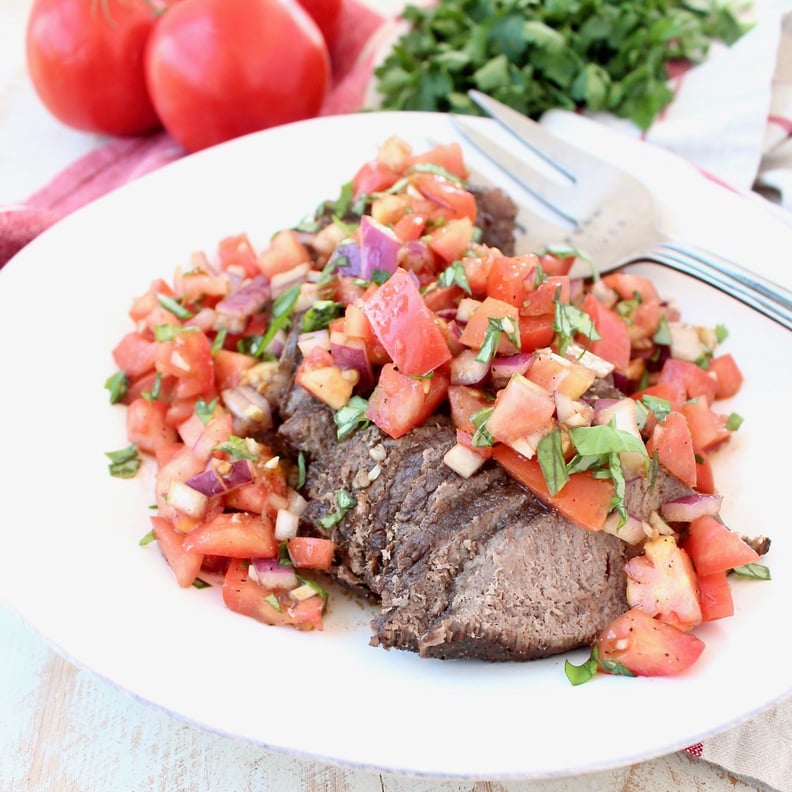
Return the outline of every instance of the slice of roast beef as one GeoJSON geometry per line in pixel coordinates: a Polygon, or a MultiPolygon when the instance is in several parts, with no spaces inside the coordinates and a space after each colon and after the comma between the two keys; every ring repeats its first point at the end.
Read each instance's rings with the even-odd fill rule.
{"type": "MultiPolygon", "coordinates": [[[[548,656],[590,643],[598,632],[626,609],[624,564],[634,550],[613,535],[585,531],[543,505],[495,464],[464,480],[442,462],[443,455],[456,442],[454,429],[442,415],[395,441],[372,426],[338,443],[331,411],[309,398],[291,393],[291,410],[278,432],[293,453],[302,451],[309,459],[304,493],[310,502],[303,519],[321,534],[320,520],[337,511],[336,493],[342,489],[353,495],[356,505],[328,532],[340,548],[334,575],[342,582],[377,599],[382,607],[372,623],[372,644],[439,658],[476,658],[493,661],[524,660],[548,656]]],[[[663,501],[690,492],[685,486],[662,473],[652,488],[642,479],[629,483],[630,510],[645,516],[663,501]]]]}

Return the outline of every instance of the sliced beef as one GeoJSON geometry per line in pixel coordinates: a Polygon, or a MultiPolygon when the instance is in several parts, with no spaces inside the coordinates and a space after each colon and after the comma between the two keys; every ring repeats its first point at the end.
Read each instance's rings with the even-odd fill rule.
{"type": "MultiPolygon", "coordinates": [[[[292,407],[278,434],[293,452],[302,451],[309,459],[305,493],[310,503],[303,518],[320,533],[319,519],[336,511],[335,493],[342,488],[353,494],[356,504],[329,534],[339,546],[338,564],[333,572],[339,580],[379,601],[382,607],[372,623],[374,645],[411,651],[427,657],[450,658],[470,657],[493,661],[524,660],[552,655],[589,643],[600,630],[626,609],[624,564],[632,552],[628,545],[609,534],[587,532],[536,500],[495,464],[464,480],[442,463],[442,457],[455,441],[455,430],[442,415],[396,441],[371,426],[339,444],[330,409],[292,394],[289,401],[292,407]]],[[[663,500],[689,491],[686,487],[662,474],[654,488],[641,479],[629,484],[630,509],[646,514],[663,500]]]]}

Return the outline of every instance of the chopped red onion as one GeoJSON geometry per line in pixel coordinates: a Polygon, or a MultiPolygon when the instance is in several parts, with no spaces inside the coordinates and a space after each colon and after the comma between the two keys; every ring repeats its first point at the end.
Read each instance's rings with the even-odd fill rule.
{"type": "Polygon", "coordinates": [[[223,390],[221,396],[224,404],[238,422],[247,427],[252,426],[267,429],[273,426],[272,408],[268,400],[254,388],[249,386],[242,385],[236,388],[223,390]]]}
{"type": "Polygon", "coordinates": [[[298,585],[298,580],[294,568],[289,565],[280,565],[278,558],[253,558],[251,566],[255,575],[256,580],[265,588],[282,589],[291,589],[298,585]]]}
{"type": "Polygon", "coordinates": [[[397,269],[402,243],[391,229],[379,223],[365,214],[361,219],[360,227],[361,241],[361,267],[360,276],[365,280],[371,281],[376,271],[392,273],[397,269]]]}
{"type": "Polygon", "coordinates": [[[621,515],[614,511],[608,515],[603,526],[603,531],[611,534],[632,545],[637,545],[644,541],[647,537],[647,533],[644,527],[644,523],[636,516],[628,514],[626,521],[620,525],[621,521],[621,515]]]}
{"type": "Polygon", "coordinates": [[[274,532],[275,538],[279,541],[284,541],[297,535],[299,524],[299,517],[295,512],[284,509],[277,510],[274,532]]]}
{"type": "Polygon", "coordinates": [[[367,354],[364,341],[345,337],[341,334],[332,333],[330,337],[331,352],[335,365],[344,370],[353,370],[358,372],[359,376],[357,387],[365,391],[369,390],[374,387],[375,382],[372,367],[367,354]],[[342,340],[337,340],[340,334],[342,340]]]}
{"type": "Polygon", "coordinates": [[[272,299],[275,299],[296,285],[304,283],[307,279],[311,266],[308,262],[303,262],[284,272],[279,273],[273,276],[270,286],[271,295],[272,299]]]}
{"type": "Polygon", "coordinates": [[[298,337],[297,344],[303,357],[307,357],[311,350],[317,347],[330,352],[330,335],[327,329],[318,330],[301,333],[298,337]]]}
{"type": "Polygon", "coordinates": [[[515,374],[524,375],[530,367],[533,357],[532,353],[517,353],[517,354],[505,356],[496,356],[491,363],[491,371],[494,379],[508,381],[515,374]]]}
{"type": "Polygon", "coordinates": [[[460,443],[456,443],[443,457],[443,461],[446,465],[463,478],[470,478],[486,461],[484,457],[464,445],[460,443]]]}
{"type": "Polygon", "coordinates": [[[228,296],[219,301],[215,307],[218,314],[232,318],[245,318],[259,312],[270,298],[270,283],[264,275],[260,275],[253,278],[228,296]]]}
{"type": "Polygon", "coordinates": [[[190,484],[174,479],[169,484],[167,496],[167,502],[170,507],[183,514],[198,519],[202,518],[206,512],[208,501],[208,496],[192,487],[190,484]]]}
{"type": "Polygon", "coordinates": [[[720,512],[723,496],[718,494],[695,494],[661,504],[660,511],[663,518],[671,522],[690,522],[703,515],[715,516],[720,512]]]}
{"type": "Polygon", "coordinates": [[[465,349],[452,359],[450,366],[450,374],[451,384],[456,385],[475,385],[483,381],[489,372],[491,366],[486,362],[481,362],[477,360],[477,351],[470,349],[465,349]]]}
{"type": "Polygon", "coordinates": [[[361,247],[359,243],[351,240],[340,243],[331,256],[329,262],[339,274],[346,276],[359,277],[361,273],[362,261],[361,247]]]}
{"type": "Polygon", "coordinates": [[[187,486],[193,488],[207,497],[220,495],[251,482],[253,478],[249,461],[243,459],[230,462],[215,459],[211,461],[208,467],[202,472],[192,477],[185,482],[187,486]]]}

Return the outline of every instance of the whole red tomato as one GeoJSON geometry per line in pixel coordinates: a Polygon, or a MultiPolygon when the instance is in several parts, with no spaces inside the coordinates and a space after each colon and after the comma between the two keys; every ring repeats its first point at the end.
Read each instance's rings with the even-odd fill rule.
{"type": "Polygon", "coordinates": [[[26,52],[29,75],[41,101],[55,117],[69,126],[86,131],[115,135],[133,135],[147,132],[159,127],[158,118],[148,95],[144,75],[144,48],[151,29],[159,15],[149,0],[34,0],[26,28],[26,52]]]}
{"type": "Polygon", "coordinates": [[[343,0],[297,0],[315,21],[323,35],[330,51],[336,40],[340,27],[343,0]]]}
{"type": "Polygon", "coordinates": [[[195,151],[250,132],[314,116],[318,113],[330,83],[330,63],[327,47],[317,25],[295,0],[181,0],[163,15],[151,33],[145,55],[146,78],[151,99],[167,131],[188,151],[195,151]]]}

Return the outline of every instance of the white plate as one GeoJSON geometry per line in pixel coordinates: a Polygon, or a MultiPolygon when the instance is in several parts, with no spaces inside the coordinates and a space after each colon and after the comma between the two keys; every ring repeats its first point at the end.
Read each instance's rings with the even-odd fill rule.
{"type": "MultiPolygon", "coordinates": [[[[366,611],[342,598],[334,598],[324,634],[269,628],[223,609],[218,590],[180,590],[154,547],[140,548],[137,541],[147,532],[152,496],[144,478],[126,482],[109,477],[104,452],[124,446],[123,408],[110,406],[102,384],[114,368],[109,350],[129,327],[127,312],[132,297],[144,292],[154,277],[167,277],[196,250],[211,250],[222,236],[245,231],[261,244],[276,229],[295,223],[338,189],[390,134],[397,133],[419,147],[456,138],[446,116],[399,113],[327,118],[253,135],[179,161],[77,212],[30,244],[0,273],[0,334],[2,349],[2,595],[69,659],[104,676],[123,689],[190,722],[273,749],[364,768],[451,777],[534,778],[573,774],[622,765],[679,749],[756,713],[790,692],[786,629],[792,574],[784,460],[791,441],[786,402],[792,392],[787,333],[738,304],[677,274],[659,273],[660,288],[677,299],[687,317],[706,324],[726,323],[732,332],[727,344],[745,369],[746,387],[729,407],[745,415],[744,427],[718,461],[717,476],[728,499],[724,513],[735,530],[772,535],[772,583],[735,582],[736,617],[700,630],[708,649],[692,672],[670,679],[600,678],[574,689],[563,674],[564,657],[522,664],[435,661],[369,647],[366,611]]],[[[621,161],[652,183],[667,212],[669,227],[693,235],[789,284],[783,258],[792,245],[792,232],[753,204],[709,183],[679,161],[563,114],[548,120],[562,134],[621,161]]],[[[487,165],[470,154],[469,164],[487,173],[487,165]]]]}

